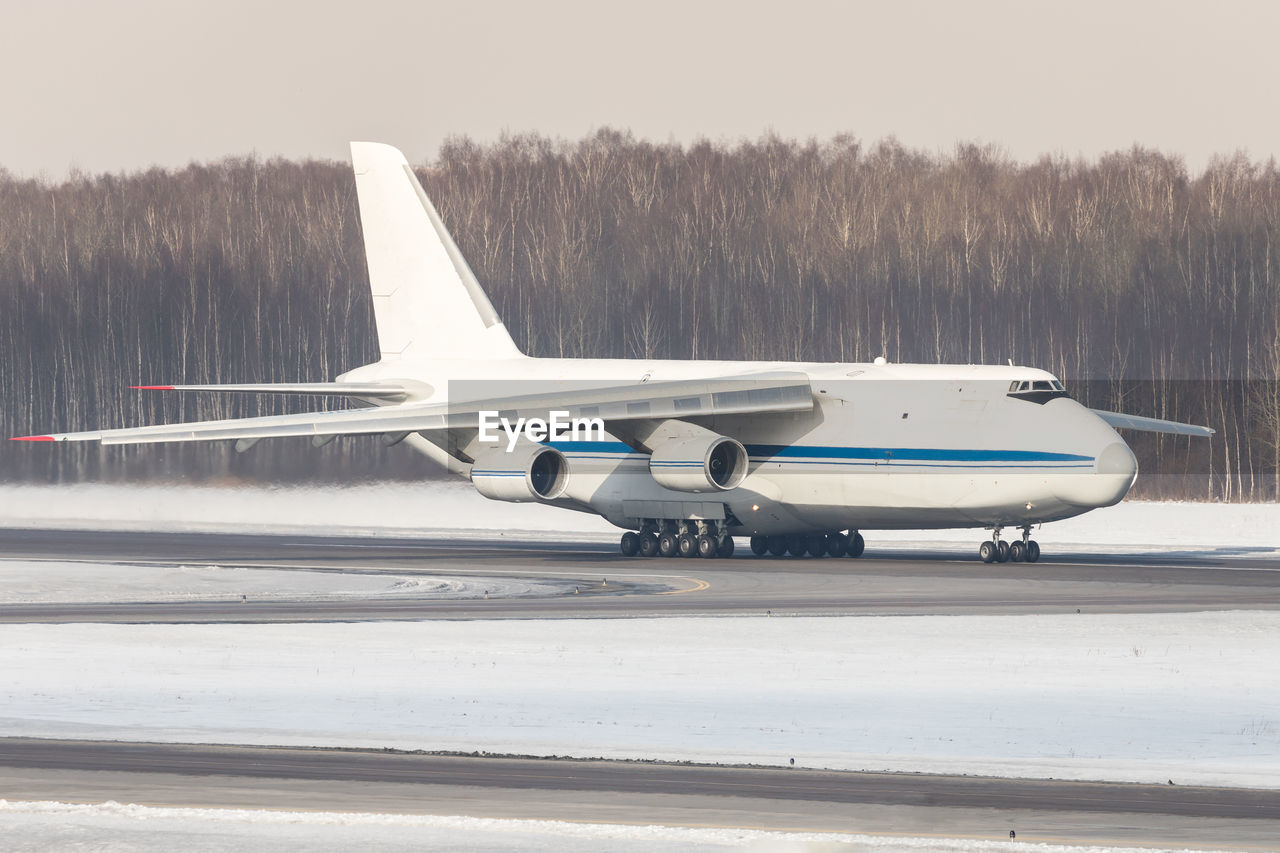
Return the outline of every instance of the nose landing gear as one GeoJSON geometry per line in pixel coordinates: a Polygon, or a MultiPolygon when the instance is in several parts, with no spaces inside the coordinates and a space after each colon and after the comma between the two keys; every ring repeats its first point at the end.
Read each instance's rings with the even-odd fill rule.
{"type": "Polygon", "coordinates": [[[1003,562],[1037,562],[1041,553],[1040,546],[1035,541],[1030,539],[1030,525],[1024,525],[1022,529],[1022,540],[1008,543],[1000,539],[1000,527],[994,527],[992,539],[981,544],[979,551],[979,557],[984,563],[1003,562]]]}

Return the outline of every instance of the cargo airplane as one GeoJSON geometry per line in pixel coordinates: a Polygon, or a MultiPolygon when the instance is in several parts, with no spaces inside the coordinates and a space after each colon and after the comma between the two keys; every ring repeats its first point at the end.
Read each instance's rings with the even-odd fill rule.
{"type": "Polygon", "coordinates": [[[381,358],[324,383],[140,386],[170,391],[326,395],[358,401],[355,409],[22,437],[29,441],[98,441],[105,444],[231,440],[242,451],[261,439],[304,435],[320,446],[340,436],[380,434],[387,443],[404,443],[465,478],[485,497],[501,501],[536,502],[597,514],[623,530],[620,549],[627,556],[730,556],[736,537],[748,537],[755,555],[861,556],[865,529],[969,528],[991,530],[978,552],[982,561],[1036,561],[1041,553],[1031,528],[1120,502],[1138,476],[1136,459],[1116,428],[1209,436],[1208,428],[1085,408],[1050,373],[1029,367],[927,364],[770,362],[533,358],[519,351],[402,154],[388,145],[350,144],[381,358]],[[1006,527],[1022,531],[1010,544],[1000,538],[1006,527]]]}

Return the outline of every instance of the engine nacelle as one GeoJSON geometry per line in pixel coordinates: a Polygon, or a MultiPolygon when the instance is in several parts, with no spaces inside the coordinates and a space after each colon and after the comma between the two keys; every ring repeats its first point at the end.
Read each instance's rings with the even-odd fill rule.
{"type": "Polygon", "coordinates": [[[666,488],[679,491],[696,493],[713,492],[733,489],[741,483],[748,471],[748,455],[744,446],[735,439],[724,436],[707,435],[691,438],[669,440],[656,447],[650,455],[649,468],[654,479],[666,488]]]}
{"type": "Polygon", "coordinates": [[[568,463],[562,453],[548,446],[523,442],[508,453],[505,448],[496,446],[476,456],[471,472],[471,480],[478,492],[491,499],[515,502],[552,501],[565,493],[568,477],[568,463]]]}

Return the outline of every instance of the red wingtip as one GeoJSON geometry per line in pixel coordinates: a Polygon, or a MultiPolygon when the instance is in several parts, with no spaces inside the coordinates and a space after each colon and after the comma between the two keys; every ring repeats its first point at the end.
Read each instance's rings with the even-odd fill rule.
{"type": "Polygon", "coordinates": [[[146,390],[169,391],[174,390],[174,386],[168,385],[144,385],[142,386],[129,386],[133,389],[138,390],[146,390]]]}
{"type": "Polygon", "coordinates": [[[37,436],[31,436],[13,437],[9,440],[24,441],[52,441],[56,440],[52,436],[44,435],[39,435],[37,436]]]}

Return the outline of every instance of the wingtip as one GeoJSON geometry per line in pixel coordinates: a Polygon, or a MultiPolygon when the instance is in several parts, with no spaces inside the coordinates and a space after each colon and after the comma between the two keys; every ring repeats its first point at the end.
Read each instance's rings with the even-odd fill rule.
{"type": "Polygon", "coordinates": [[[21,441],[55,441],[55,437],[48,435],[37,435],[33,436],[28,436],[12,437],[8,440],[21,441]]]}
{"type": "Polygon", "coordinates": [[[138,390],[170,391],[175,390],[175,387],[170,385],[142,385],[138,386],[130,386],[131,389],[138,390]]]}

